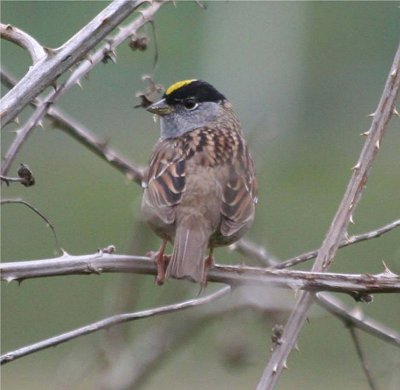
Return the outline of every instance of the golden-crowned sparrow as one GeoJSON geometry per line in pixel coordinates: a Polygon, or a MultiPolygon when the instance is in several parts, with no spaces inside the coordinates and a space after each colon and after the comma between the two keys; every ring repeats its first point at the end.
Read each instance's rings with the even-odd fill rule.
{"type": "Polygon", "coordinates": [[[241,125],[233,110],[231,103],[210,84],[199,80],[184,80],[171,85],[166,91],[161,100],[147,107],[148,111],[160,116],[161,136],[154,148],[143,182],[144,192],[142,203],[143,217],[163,240],[161,247],[156,256],[157,266],[157,282],[161,285],[167,277],[190,279],[205,284],[207,279],[207,269],[213,264],[212,253],[214,247],[231,244],[243,236],[253,221],[255,204],[257,200],[257,184],[253,162],[242,134],[241,125]],[[168,240],[173,243],[173,251],[171,256],[163,255],[168,240]]]}

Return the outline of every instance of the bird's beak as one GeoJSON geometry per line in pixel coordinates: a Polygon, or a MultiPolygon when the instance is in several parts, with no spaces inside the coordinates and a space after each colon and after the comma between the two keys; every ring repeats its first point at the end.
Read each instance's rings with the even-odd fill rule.
{"type": "Polygon", "coordinates": [[[146,108],[146,110],[154,114],[156,114],[160,116],[163,116],[169,114],[173,111],[173,108],[169,105],[167,104],[165,99],[162,99],[152,104],[146,108]]]}

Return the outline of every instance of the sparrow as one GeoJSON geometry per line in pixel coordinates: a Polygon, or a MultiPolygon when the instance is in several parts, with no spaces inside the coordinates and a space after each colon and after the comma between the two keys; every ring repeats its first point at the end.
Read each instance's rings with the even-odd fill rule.
{"type": "Polygon", "coordinates": [[[161,246],[155,257],[157,265],[157,284],[163,284],[167,278],[187,279],[206,286],[208,269],[214,265],[213,252],[215,247],[229,245],[240,239],[250,227],[253,222],[257,200],[257,183],[254,164],[242,132],[242,128],[230,102],[210,84],[204,81],[193,79],[176,82],[166,89],[162,99],[148,106],[147,110],[160,118],[160,137],[153,150],[143,181],[142,215],[144,219],[162,240],[161,246]],[[173,244],[172,255],[168,256],[164,254],[168,241],[173,244]]]}

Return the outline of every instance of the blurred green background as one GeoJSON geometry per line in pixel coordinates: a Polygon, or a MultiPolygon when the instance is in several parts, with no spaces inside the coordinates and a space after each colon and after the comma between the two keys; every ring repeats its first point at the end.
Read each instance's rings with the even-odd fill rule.
{"type": "MultiPolygon", "coordinates": [[[[181,79],[198,78],[209,81],[231,100],[239,115],[256,162],[260,190],[256,221],[248,236],[282,260],[319,246],[338,206],[364,141],[359,134],[367,130],[371,121],[367,117],[377,106],[400,37],[399,2],[209,2],[205,11],[193,2],[178,2],[164,6],[154,18],[160,55],[154,78],[166,86],[181,79]]],[[[234,295],[213,306],[225,315],[214,316],[210,307],[124,325],[113,330],[84,337],[5,365],[2,370],[3,389],[59,389],[126,388],[132,369],[148,352],[157,350],[157,329],[163,329],[167,336],[185,337],[179,348],[167,344],[165,360],[151,370],[141,388],[254,389],[264,367],[270,346],[270,330],[277,316],[282,320],[294,301],[293,294],[283,290],[262,289],[234,295]],[[228,310],[239,299],[249,299],[254,309],[228,310]],[[198,324],[193,316],[204,319],[198,324]]],[[[121,174],[59,130],[45,123],[45,129],[37,128],[19,154],[9,174],[15,174],[20,162],[30,165],[38,183],[31,189],[16,185],[2,188],[3,197],[21,197],[40,209],[54,224],[63,248],[71,254],[88,254],[113,243],[120,253],[143,254],[158,247],[159,241],[140,221],[138,210],[141,197],[140,187],[127,181],[121,174]]],[[[173,281],[156,288],[152,277],[129,275],[105,275],[85,277],[75,276],[32,280],[2,285],[2,352],[14,349],[114,314],[162,305],[196,296],[198,287],[173,281]]],[[[59,106],[137,164],[145,165],[159,131],[148,112],[132,107],[139,102],[134,95],[145,88],[141,75],[151,73],[154,54],[154,39],[149,26],[144,29],[150,40],[147,52],[134,52],[125,44],[118,48],[117,63],[96,66],[87,80],[60,99],[59,106]]],[[[277,389],[368,389],[349,334],[341,322],[315,307],[299,339],[300,352],[293,352],[277,389]]],[[[59,47],[106,6],[108,2],[79,2],[1,1],[2,22],[13,24],[31,34],[45,46],[59,47]]],[[[392,119],[355,218],[350,234],[368,231],[400,217],[400,119],[392,119]]],[[[51,258],[55,252],[51,232],[38,217],[22,206],[9,205],[2,207],[1,248],[3,261],[51,258]]],[[[332,269],[337,272],[382,272],[382,260],[396,273],[400,273],[400,233],[397,229],[384,237],[341,250],[332,269]]],[[[400,351],[365,334],[360,335],[372,374],[381,389],[400,389],[400,351]]],[[[396,329],[400,329],[400,301],[398,295],[376,296],[373,304],[361,305],[364,312],[396,329]]],[[[7,42],[1,42],[2,66],[21,78],[31,61],[23,50],[7,42]]],[[[222,248],[215,253],[218,263],[237,263],[247,260],[222,248]]],[[[2,130],[2,156],[14,137],[14,124],[2,130]]],[[[28,108],[20,118],[22,123],[31,112],[28,108]]]]}

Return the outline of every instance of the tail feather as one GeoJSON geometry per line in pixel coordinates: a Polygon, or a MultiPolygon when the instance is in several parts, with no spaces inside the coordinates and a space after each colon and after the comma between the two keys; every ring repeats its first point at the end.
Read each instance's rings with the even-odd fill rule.
{"type": "Polygon", "coordinates": [[[166,278],[172,277],[179,278],[188,278],[196,282],[203,282],[205,275],[205,259],[208,246],[209,235],[205,227],[194,224],[181,224],[177,229],[174,242],[174,246],[172,255],[166,271],[166,278]]]}

